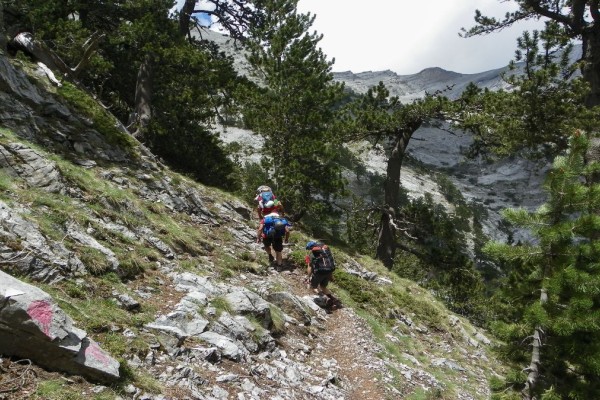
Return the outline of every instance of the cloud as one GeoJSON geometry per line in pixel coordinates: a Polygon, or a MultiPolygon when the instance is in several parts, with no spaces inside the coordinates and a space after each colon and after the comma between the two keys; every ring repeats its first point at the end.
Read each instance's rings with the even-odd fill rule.
{"type": "Polygon", "coordinates": [[[473,25],[475,9],[479,9],[486,15],[502,18],[506,12],[514,10],[514,3],[492,0],[429,0],[420,2],[395,0],[371,0],[367,3],[363,0],[299,0],[299,11],[317,14],[313,28],[325,36],[320,44],[326,54],[336,60],[334,71],[351,70],[355,72],[390,69],[401,74],[412,74],[429,67],[438,67],[463,73],[474,73],[506,66],[513,56],[517,38],[524,29],[539,29],[542,25],[539,21],[519,24],[503,31],[485,36],[465,39],[458,36],[461,27],[469,28],[473,25]]]}
{"type": "MultiPolygon", "coordinates": [[[[192,15],[197,18],[202,26],[209,26],[210,24],[215,22],[215,17],[212,16],[205,13],[196,13],[192,15]]],[[[197,0],[196,2],[195,9],[200,10],[208,11],[212,11],[216,8],[214,4],[204,0],[197,0]]],[[[172,14],[175,11],[181,10],[186,0],[176,0],[174,6],[171,10],[172,14]]]]}

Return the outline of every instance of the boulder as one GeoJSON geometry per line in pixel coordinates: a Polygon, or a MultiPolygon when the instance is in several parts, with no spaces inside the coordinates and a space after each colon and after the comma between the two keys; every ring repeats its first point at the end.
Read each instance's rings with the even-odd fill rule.
{"type": "Polygon", "coordinates": [[[72,319],[61,310],[49,294],[34,286],[24,283],[0,270],[0,354],[30,359],[35,363],[52,371],[60,371],[82,376],[91,380],[109,383],[119,379],[119,363],[105,351],[82,330],[74,327],[72,319]]]}
{"type": "Polygon", "coordinates": [[[259,295],[245,288],[241,288],[226,295],[225,299],[234,313],[244,315],[251,315],[257,318],[265,329],[270,329],[272,325],[272,318],[270,308],[270,304],[259,296],[259,295]]]}
{"type": "Polygon", "coordinates": [[[275,292],[267,295],[267,300],[281,308],[285,313],[295,318],[305,324],[310,324],[311,319],[310,310],[300,298],[288,292],[275,292]]]}

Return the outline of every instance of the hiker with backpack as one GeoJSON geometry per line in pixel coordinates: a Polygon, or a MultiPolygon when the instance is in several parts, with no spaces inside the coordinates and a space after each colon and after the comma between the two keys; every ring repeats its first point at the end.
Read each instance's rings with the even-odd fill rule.
{"type": "Polygon", "coordinates": [[[258,204],[257,207],[257,211],[258,219],[261,220],[265,216],[273,212],[277,212],[280,216],[284,216],[284,211],[282,203],[277,199],[272,190],[269,186],[263,185],[257,189],[256,194],[255,200],[258,204]]]}
{"type": "Polygon", "coordinates": [[[282,217],[276,212],[272,212],[261,219],[257,232],[257,243],[263,242],[262,243],[271,263],[275,260],[278,270],[282,265],[282,256],[283,244],[288,242],[291,225],[286,219],[282,217]],[[275,252],[275,256],[272,255],[271,246],[275,252]]]}
{"type": "Polygon", "coordinates": [[[339,307],[341,303],[335,298],[327,287],[332,278],[332,274],[335,269],[335,261],[332,253],[330,249],[327,245],[320,242],[310,241],[306,244],[306,248],[309,252],[305,258],[307,266],[307,281],[314,292],[320,296],[323,295],[327,297],[325,304],[326,309],[330,309],[334,307],[339,307]]]}

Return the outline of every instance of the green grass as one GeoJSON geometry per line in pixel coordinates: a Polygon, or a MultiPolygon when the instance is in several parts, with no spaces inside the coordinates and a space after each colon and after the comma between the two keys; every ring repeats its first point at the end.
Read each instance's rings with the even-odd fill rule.
{"type": "Polygon", "coordinates": [[[80,114],[92,120],[93,122],[93,128],[103,135],[109,143],[116,144],[128,148],[133,148],[135,145],[135,140],[128,134],[119,130],[117,126],[118,121],[114,117],[101,107],[102,106],[86,93],[80,90],[72,84],[65,81],[62,86],[58,89],[58,93],[80,114]]]}
{"type": "Polygon", "coordinates": [[[271,315],[272,321],[271,333],[277,336],[285,333],[285,317],[283,311],[278,307],[273,305],[269,307],[271,315]]]}
{"type": "Polygon", "coordinates": [[[217,319],[223,312],[231,313],[232,311],[231,305],[228,302],[224,297],[220,296],[213,298],[210,302],[210,303],[216,310],[216,315],[217,319]]]}
{"type": "Polygon", "coordinates": [[[6,199],[10,198],[9,194],[14,191],[16,184],[16,180],[19,179],[7,173],[6,169],[0,169],[0,198],[4,198],[6,199]],[[2,193],[6,191],[8,193],[2,193]]]}
{"type": "Polygon", "coordinates": [[[61,379],[55,379],[53,380],[41,381],[36,390],[29,398],[33,400],[86,400],[90,399],[97,400],[114,400],[118,395],[113,389],[107,388],[100,393],[82,393],[81,387],[70,384],[69,381],[61,379]]]}

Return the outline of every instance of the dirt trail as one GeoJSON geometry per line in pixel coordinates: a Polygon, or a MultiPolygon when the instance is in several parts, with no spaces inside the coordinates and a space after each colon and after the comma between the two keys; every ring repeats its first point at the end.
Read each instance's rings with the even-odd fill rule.
{"type": "MultiPolygon", "coordinates": [[[[321,333],[311,357],[317,360],[335,360],[338,369],[337,374],[337,384],[344,388],[347,392],[346,400],[382,400],[392,398],[391,394],[385,387],[382,381],[385,366],[382,360],[376,356],[376,353],[382,351],[381,347],[376,343],[372,333],[366,322],[355,313],[353,309],[342,307],[327,315],[324,324],[325,329],[321,333]]],[[[293,269],[288,273],[282,274],[290,285],[294,294],[300,296],[312,295],[312,291],[303,283],[304,273],[303,269],[293,269]]]]}

